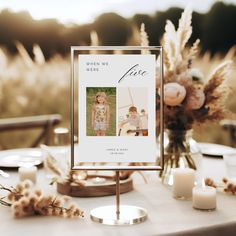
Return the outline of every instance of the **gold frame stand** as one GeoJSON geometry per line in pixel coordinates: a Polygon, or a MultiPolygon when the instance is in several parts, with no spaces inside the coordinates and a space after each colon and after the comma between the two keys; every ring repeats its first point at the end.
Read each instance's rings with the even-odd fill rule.
{"type": "Polygon", "coordinates": [[[144,209],[136,206],[124,205],[120,205],[120,188],[119,175],[119,171],[116,171],[116,205],[106,206],[96,208],[92,210],[91,209],[90,216],[91,220],[95,222],[107,225],[130,225],[139,223],[144,222],[147,218],[147,211],[144,209]]]}

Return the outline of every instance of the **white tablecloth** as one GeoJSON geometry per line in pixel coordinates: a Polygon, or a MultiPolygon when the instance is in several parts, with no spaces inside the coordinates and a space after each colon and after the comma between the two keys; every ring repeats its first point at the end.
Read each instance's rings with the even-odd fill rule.
{"type": "MultiPolygon", "coordinates": [[[[236,196],[232,196],[221,193],[217,193],[217,210],[210,212],[204,212],[193,209],[191,205],[191,201],[182,201],[173,199],[171,193],[170,187],[164,186],[160,183],[155,172],[149,172],[145,174],[149,180],[148,184],[144,183],[139,175],[135,173],[135,190],[131,192],[121,195],[121,203],[125,204],[136,205],[147,209],[148,213],[148,220],[141,224],[129,226],[107,226],[92,222],[89,216],[89,211],[94,208],[105,205],[111,205],[115,203],[115,196],[91,198],[74,198],[77,203],[85,212],[85,219],[67,219],[55,217],[32,217],[20,219],[15,219],[11,216],[9,208],[0,205],[0,235],[3,236],[25,235],[34,236],[52,235],[50,236],[85,235],[93,236],[106,235],[112,236],[119,235],[199,235],[235,235],[236,229],[236,196]]],[[[225,172],[223,160],[219,159],[204,158],[203,163],[203,175],[212,177],[217,176],[218,180],[225,175],[225,172]]],[[[43,169],[38,172],[38,185],[42,187],[45,191],[55,192],[55,187],[49,186],[49,181],[45,178],[43,169]]],[[[0,183],[8,185],[14,185],[18,179],[16,172],[10,172],[12,178],[8,179],[0,178],[0,183]]]]}

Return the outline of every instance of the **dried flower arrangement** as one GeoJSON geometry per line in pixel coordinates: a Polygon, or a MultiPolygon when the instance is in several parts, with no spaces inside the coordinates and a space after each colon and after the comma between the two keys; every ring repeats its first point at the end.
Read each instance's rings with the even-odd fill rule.
{"type": "Polygon", "coordinates": [[[205,181],[206,186],[211,186],[215,188],[222,189],[222,187],[224,192],[229,194],[236,195],[236,184],[232,182],[230,182],[227,178],[223,178],[222,180],[222,184],[218,184],[214,182],[214,180],[210,178],[206,178],[205,181]]]}
{"type": "Polygon", "coordinates": [[[32,182],[28,180],[24,180],[26,181],[20,183],[15,186],[17,187],[12,187],[8,188],[0,185],[0,190],[8,191],[8,196],[0,198],[0,204],[10,207],[13,213],[14,217],[19,218],[27,216],[39,215],[48,216],[57,216],[73,218],[74,217],[84,217],[84,213],[74,203],[70,203],[70,199],[67,195],[59,198],[52,195],[47,195],[49,196],[44,195],[40,189],[32,189],[32,182]],[[7,198],[7,200],[4,199],[7,198]]]}
{"type": "Polygon", "coordinates": [[[226,87],[224,87],[224,82],[227,76],[231,62],[232,61],[226,61],[215,68],[206,82],[203,79],[202,73],[196,68],[192,68],[192,63],[199,52],[199,45],[200,41],[198,38],[189,49],[186,45],[192,33],[191,18],[192,20],[192,11],[186,7],[179,21],[178,29],[176,30],[172,22],[168,19],[165,28],[165,32],[163,37],[164,71],[164,124],[167,129],[182,130],[187,130],[192,128],[193,123],[199,124],[208,121],[217,121],[223,119],[226,111],[225,108],[224,103],[228,93],[226,87]]]}
{"type": "MultiPolygon", "coordinates": [[[[177,30],[171,21],[167,20],[165,28],[165,32],[162,40],[164,64],[164,125],[169,140],[165,144],[164,169],[158,173],[164,183],[172,185],[171,177],[172,173],[171,169],[179,167],[181,162],[183,167],[189,167],[197,171],[200,166],[193,157],[200,158],[200,151],[197,153],[197,147],[191,148],[190,144],[192,144],[190,132],[194,124],[201,124],[207,121],[218,121],[224,118],[226,113],[225,102],[228,92],[224,83],[230,68],[231,61],[226,61],[216,67],[211,74],[208,80],[204,81],[202,73],[197,68],[193,68],[193,61],[199,52],[199,45],[200,41],[198,38],[189,49],[186,45],[192,34],[192,12],[188,7],[182,13],[177,30]],[[190,153],[193,148],[196,153],[190,153]]],[[[146,34],[144,25],[141,25],[140,36],[141,46],[148,46],[148,35],[146,34]]],[[[160,82],[159,73],[157,73],[157,120],[160,112],[160,101],[158,93],[160,86],[160,82]]],[[[142,54],[148,54],[148,50],[143,50],[142,54]]]]}

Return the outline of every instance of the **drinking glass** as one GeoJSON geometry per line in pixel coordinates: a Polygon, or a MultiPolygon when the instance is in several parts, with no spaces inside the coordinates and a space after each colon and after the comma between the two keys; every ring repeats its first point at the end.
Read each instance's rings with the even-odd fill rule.
{"type": "Polygon", "coordinates": [[[232,180],[232,179],[236,181],[236,150],[235,152],[226,154],[223,155],[225,156],[223,156],[225,164],[228,177],[232,180]]]}

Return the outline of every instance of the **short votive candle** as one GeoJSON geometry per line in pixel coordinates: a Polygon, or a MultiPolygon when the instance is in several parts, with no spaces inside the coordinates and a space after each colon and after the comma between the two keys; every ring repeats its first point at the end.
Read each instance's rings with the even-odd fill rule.
{"type": "Polygon", "coordinates": [[[216,190],[214,187],[208,186],[197,186],[193,188],[193,194],[192,203],[194,208],[202,210],[214,210],[216,207],[216,190]]]}
{"type": "Polygon", "coordinates": [[[177,168],[173,169],[173,182],[172,193],[174,198],[186,200],[191,199],[192,195],[192,190],[194,186],[195,178],[195,170],[194,170],[190,168],[177,168]]]}
{"type": "Polygon", "coordinates": [[[27,179],[33,181],[31,182],[36,183],[37,167],[35,166],[26,166],[28,165],[19,167],[18,171],[19,175],[20,181],[23,181],[27,179]]]}

